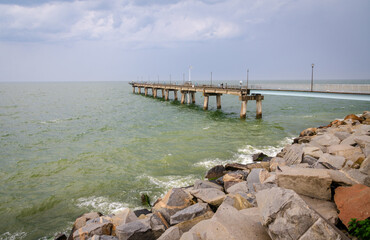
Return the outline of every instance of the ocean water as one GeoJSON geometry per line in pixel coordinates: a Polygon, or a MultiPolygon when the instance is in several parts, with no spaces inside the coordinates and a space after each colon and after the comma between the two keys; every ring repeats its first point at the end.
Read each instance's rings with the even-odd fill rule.
{"type": "Polygon", "coordinates": [[[262,151],[273,156],[305,128],[327,124],[331,121],[351,113],[359,114],[370,109],[369,101],[314,98],[309,97],[264,95],[262,119],[255,119],[255,102],[248,102],[247,120],[239,120],[240,102],[237,96],[222,95],[222,110],[216,110],[215,98],[210,97],[209,111],[202,111],[203,97],[198,92],[195,105],[183,105],[175,102],[132,94],[132,87],[126,82],[83,82],[77,83],[0,83],[0,239],[36,239],[53,237],[56,233],[69,231],[76,217],[88,211],[98,211],[107,214],[126,207],[141,208],[140,193],[147,193],[153,202],[170,188],[192,184],[194,180],[203,178],[206,170],[215,165],[231,162],[249,163],[253,153],[262,151]]]}

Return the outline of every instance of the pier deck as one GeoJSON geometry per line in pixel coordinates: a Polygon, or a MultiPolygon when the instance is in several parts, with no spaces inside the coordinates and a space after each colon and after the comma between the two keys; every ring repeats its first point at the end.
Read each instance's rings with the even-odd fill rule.
{"type": "Polygon", "coordinates": [[[136,88],[138,88],[138,94],[142,93],[141,89],[143,88],[145,96],[147,96],[149,90],[151,90],[153,97],[157,98],[158,94],[158,90],[162,92],[162,98],[165,98],[166,101],[169,100],[169,96],[170,92],[173,92],[174,100],[178,100],[177,94],[178,90],[181,94],[181,104],[183,104],[187,101],[188,104],[195,103],[195,93],[199,92],[203,93],[204,99],[203,110],[208,110],[209,96],[216,96],[217,109],[221,109],[221,96],[224,94],[228,94],[238,96],[241,104],[240,118],[246,118],[247,102],[255,99],[256,103],[256,117],[261,119],[262,115],[262,101],[265,97],[260,94],[250,95],[250,90],[242,87],[234,86],[220,85],[222,86],[201,85],[185,84],[181,85],[173,84],[147,83],[131,82],[129,83],[133,88],[133,93],[136,93],[136,88]]]}

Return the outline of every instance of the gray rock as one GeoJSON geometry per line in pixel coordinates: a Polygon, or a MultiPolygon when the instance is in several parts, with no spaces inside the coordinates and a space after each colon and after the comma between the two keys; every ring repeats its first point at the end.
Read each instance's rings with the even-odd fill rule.
{"type": "Polygon", "coordinates": [[[85,223],[91,219],[97,218],[101,216],[103,214],[96,212],[92,212],[90,213],[86,213],[76,219],[73,226],[70,234],[68,238],[68,240],[73,240],[73,234],[77,229],[81,228],[87,224],[85,223]]]}
{"type": "Polygon", "coordinates": [[[370,136],[366,135],[361,135],[363,136],[356,136],[354,139],[354,140],[357,144],[359,146],[362,148],[366,148],[365,147],[370,145],[370,136]]]}
{"type": "Polygon", "coordinates": [[[320,148],[313,146],[310,145],[308,146],[303,147],[303,152],[304,156],[310,156],[318,159],[319,158],[323,155],[323,153],[320,148]]]}
{"type": "Polygon", "coordinates": [[[339,239],[348,239],[347,237],[343,236],[338,229],[335,228],[322,219],[321,218],[315,222],[299,239],[300,240],[310,240],[314,239],[316,240],[339,239]]]}
{"type": "Polygon", "coordinates": [[[342,141],[347,138],[351,135],[349,132],[339,131],[340,132],[335,132],[334,135],[340,139],[342,141]]]}
{"type": "Polygon", "coordinates": [[[319,158],[318,162],[326,162],[333,166],[337,169],[341,169],[344,165],[346,161],[344,157],[342,156],[334,156],[327,153],[325,153],[319,158]]]}
{"type": "Polygon", "coordinates": [[[172,216],[171,216],[170,220],[170,224],[173,225],[177,224],[181,222],[189,220],[201,215],[202,215],[208,211],[211,211],[207,203],[198,203],[184,209],[180,211],[179,211],[172,216]]]}
{"type": "Polygon", "coordinates": [[[361,172],[365,174],[370,175],[370,156],[368,156],[362,163],[360,169],[359,168],[360,172],[361,172]]]}
{"type": "Polygon", "coordinates": [[[254,205],[247,200],[247,198],[237,193],[238,194],[228,194],[221,205],[221,206],[226,204],[231,206],[238,210],[240,210],[253,207],[254,205]]]}
{"type": "Polygon", "coordinates": [[[148,217],[147,219],[143,219],[121,225],[116,228],[116,235],[118,236],[119,240],[129,240],[140,239],[155,240],[156,238],[153,232],[151,231],[150,220],[148,217]]]}
{"type": "Polygon", "coordinates": [[[90,240],[118,240],[118,237],[109,235],[95,235],[91,238],[88,239],[90,240]]]}
{"type": "Polygon", "coordinates": [[[286,166],[287,164],[286,160],[283,158],[279,157],[275,157],[271,159],[270,164],[270,170],[274,172],[275,170],[276,172],[277,167],[286,166]]]}
{"type": "Polygon", "coordinates": [[[76,240],[82,240],[87,239],[95,235],[111,235],[111,233],[113,225],[111,222],[107,222],[105,223],[94,223],[88,224],[83,227],[76,230],[73,234],[73,239],[76,240]]]}
{"type": "Polygon", "coordinates": [[[226,170],[224,166],[220,165],[218,165],[212,168],[207,172],[205,177],[211,180],[214,180],[218,178],[223,176],[224,175],[226,170]]]}
{"type": "Polygon", "coordinates": [[[311,156],[307,155],[306,154],[303,158],[302,162],[300,163],[306,163],[310,165],[313,165],[319,160],[311,156]]]}
{"type": "Polygon", "coordinates": [[[332,182],[336,184],[336,185],[345,186],[350,186],[356,184],[358,184],[358,182],[351,178],[350,177],[348,174],[344,173],[344,171],[340,170],[329,170],[328,168],[327,172],[330,176],[332,180],[332,182]]]}
{"type": "Polygon", "coordinates": [[[203,180],[196,180],[194,184],[194,189],[209,188],[215,188],[221,191],[223,191],[224,190],[222,186],[212,182],[203,180]]]}
{"type": "Polygon", "coordinates": [[[246,213],[242,213],[231,206],[227,205],[221,205],[218,209],[215,215],[211,219],[204,221],[200,222],[196,225],[188,232],[182,235],[181,240],[188,240],[193,239],[201,240],[228,240],[243,239],[247,240],[252,239],[260,239],[264,240],[266,239],[270,239],[268,235],[258,219],[251,217],[251,214],[246,213]]]}
{"type": "Polygon", "coordinates": [[[257,192],[262,190],[271,188],[276,187],[277,187],[277,184],[273,183],[259,183],[261,184],[256,183],[258,184],[253,184],[254,192],[257,192]]]}
{"type": "Polygon", "coordinates": [[[194,218],[187,221],[182,222],[176,225],[178,227],[180,231],[184,233],[184,232],[188,232],[191,228],[197,224],[202,221],[207,220],[213,217],[214,213],[212,211],[208,211],[204,214],[194,218]]]}
{"type": "Polygon", "coordinates": [[[317,212],[328,221],[333,224],[337,224],[338,218],[338,211],[336,207],[335,203],[332,202],[309,197],[302,195],[299,196],[313,209],[317,212]]]}
{"type": "Polygon", "coordinates": [[[109,222],[113,223],[113,221],[111,217],[107,216],[102,216],[97,218],[91,219],[90,220],[86,222],[86,226],[87,224],[96,223],[109,223],[109,222]]]}
{"type": "Polygon", "coordinates": [[[343,171],[345,175],[346,175],[353,180],[357,182],[356,183],[365,185],[369,187],[370,185],[370,176],[361,172],[359,169],[347,168],[343,168],[343,171]]]}
{"type": "Polygon", "coordinates": [[[286,167],[281,167],[282,171],[277,173],[277,182],[278,186],[284,188],[291,189],[300,194],[307,196],[325,200],[331,200],[331,191],[330,186],[332,182],[331,178],[325,170],[305,168],[293,168],[284,166],[286,167]]]}
{"type": "MultiPolygon", "coordinates": [[[[356,136],[357,135],[351,135],[349,136],[343,140],[342,140],[340,144],[343,145],[351,145],[351,146],[356,144],[356,142],[354,140],[356,136]]],[[[335,145],[337,144],[332,144],[335,145]]]]}
{"type": "MultiPolygon", "coordinates": [[[[261,168],[255,168],[257,169],[252,169],[252,170],[248,176],[247,178],[247,182],[249,191],[254,191],[253,183],[254,184],[259,184],[261,183],[260,174],[261,173],[263,169],[261,168]]],[[[265,180],[264,178],[263,180],[265,180]]]]}
{"type": "Polygon", "coordinates": [[[341,141],[340,139],[333,134],[329,133],[326,133],[320,136],[317,136],[313,137],[310,143],[311,144],[316,143],[324,147],[327,147],[332,145],[336,145],[340,143],[341,141]]]}
{"type": "Polygon", "coordinates": [[[308,236],[314,236],[318,232],[323,229],[321,239],[332,239],[330,237],[334,235],[339,237],[333,239],[336,239],[343,239],[338,230],[323,219],[313,210],[292,190],[280,188],[272,188],[272,189],[260,191],[256,195],[258,206],[262,219],[262,223],[268,230],[269,235],[273,239],[299,239],[303,238],[307,239],[308,236]],[[309,230],[310,234],[306,234],[309,230]]]}
{"type": "Polygon", "coordinates": [[[365,157],[360,147],[354,147],[349,145],[341,144],[339,145],[333,145],[329,147],[328,148],[328,153],[338,156],[343,156],[346,160],[350,160],[354,162],[355,164],[357,161],[361,161],[365,159],[365,157]]]}
{"type": "Polygon", "coordinates": [[[171,227],[164,232],[158,240],[179,240],[181,238],[182,234],[181,230],[176,226],[172,226],[174,227],[171,227]]]}
{"type": "Polygon", "coordinates": [[[298,144],[294,144],[287,148],[287,151],[283,158],[285,159],[286,163],[286,165],[290,165],[297,164],[301,163],[303,156],[303,146],[298,144]]]}
{"type": "Polygon", "coordinates": [[[179,211],[186,208],[194,203],[192,195],[183,189],[181,188],[172,188],[163,198],[162,200],[155,204],[153,208],[152,209],[153,213],[158,212],[160,212],[163,216],[167,222],[170,222],[170,217],[179,211]]]}
{"type": "Polygon", "coordinates": [[[191,191],[191,194],[197,198],[201,199],[201,200],[210,204],[210,205],[219,206],[222,202],[226,196],[225,193],[217,189],[213,188],[206,188],[204,189],[196,189],[191,191]]]}
{"type": "Polygon", "coordinates": [[[247,182],[245,181],[241,182],[240,182],[228,188],[226,192],[229,193],[247,193],[248,191],[248,189],[247,182]]]}
{"type": "Polygon", "coordinates": [[[236,184],[245,180],[246,176],[248,176],[248,174],[246,172],[245,175],[242,171],[238,170],[240,171],[232,172],[228,173],[223,176],[224,187],[227,192],[228,188],[236,184]]]}

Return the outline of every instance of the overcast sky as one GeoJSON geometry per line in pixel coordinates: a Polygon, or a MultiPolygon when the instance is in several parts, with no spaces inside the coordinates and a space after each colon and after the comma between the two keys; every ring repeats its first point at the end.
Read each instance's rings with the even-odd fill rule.
{"type": "Polygon", "coordinates": [[[157,80],[157,76],[162,80],[169,80],[171,74],[173,79],[182,80],[184,72],[187,79],[189,64],[192,68],[192,79],[209,79],[212,71],[214,79],[231,79],[240,80],[246,77],[246,68],[250,69],[250,79],[256,80],[311,79],[311,64],[315,62],[315,79],[370,79],[370,0],[168,0],[92,0],[86,1],[0,0],[0,81],[115,81],[144,79],[157,80]]]}

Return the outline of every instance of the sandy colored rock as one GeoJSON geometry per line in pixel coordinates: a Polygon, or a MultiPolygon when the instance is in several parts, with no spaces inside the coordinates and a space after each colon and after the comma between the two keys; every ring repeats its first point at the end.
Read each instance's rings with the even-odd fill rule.
{"type": "Polygon", "coordinates": [[[300,137],[309,136],[311,136],[316,135],[317,129],[318,128],[308,128],[304,130],[300,133],[300,137]]]}
{"type": "Polygon", "coordinates": [[[365,174],[370,175],[370,156],[368,156],[362,163],[360,169],[361,172],[365,174]]]}
{"type": "Polygon", "coordinates": [[[212,211],[208,211],[204,214],[194,218],[180,223],[176,225],[182,233],[183,232],[188,232],[191,228],[197,224],[202,221],[207,220],[213,217],[214,215],[214,213],[212,211]]]}
{"type": "Polygon", "coordinates": [[[313,209],[317,212],[328,221],[331,223],[335,225],[337,223],[338,219],[338,212],[335,204],[331,201],[327,201],[319,199],[309,197],[302,195],[299,196],[313,209]]]}
{"type": "Polygon", "coordinates": [[[361,148],[359,147],[354,147],[350,145],[346,145],[342,144],[340,145],[333,145],[329,147],[328,148],[328,153],[338,156],[343,156],[346,160],[350,160],[354,162],[354,163],[358,162],[362,162],[365,158],[365,156],[362,152],[361,148]]]}
{"type": "Polygon", "coordinates": [[[331,192],[330,187],[332,180],[326,171],[327,170],[304,168],[298,168],[282,167],[282,172],[277,172],[277,185],[284,188],[291,189],[300,194],[311,197],[326,200],[331,200],[331,192]]]}
{"type": "Polygon", "coordinates": [[[318,162],[326,162],[333,166],[337,169],[341,169],[344,165],[346,161],[346,159],[342,156],[337,156],[331,155],[327,153],[325,153],[319,158],[318,162]]]}
{"type": "Polygon", "coordinates": [[[301,163],[303,156],[303,146],[299,144],[293,144],[287,148],[287,152],[285,154],[283,158],[285,159],[286,163],[286,165],[290,165],[297,164],[301,163]]]}
{"type": "Polygon", "coordinates": [[[214,180],[218,178],[223,176],[224,175],[226,170],[224,166],[222,165],[218,165],[214,167],[209,170],[206,174],[205,178],[207,178],[211,180],[214,180]]]}
{"type": "Polygon", "coordinates": [[[353,121],[357,121],[362,122],[363,120],[363,118],[361,118],[354,114],[350,114],[348,115],[344,118],[344,122],[345,120],[349,120],[349,119],[353,121]]]}
{"type": "Polygon", "coordinates": [[[270,164],[270,171],[276,171],[277,167],[286,166],[287,164],[286,160],[283,158],[279,157],[275,157],[271,159],[270,164]]]}
{"type": "Polygon", "coordinates": [[[165,231],[166,232],[162,234],[158,240],[179,240],[181,237],[182,233],[178,227],[177,226],[173,226],[165,231]]]}
{"type": "Polygon", "coordinates": [[[357,184],[350,187],[340,187],[336,188],[334,198],[335,203],[340,212],[339,217],[343,223],[348,227],[348,224],[352,217],[358,220],[363,220],[370,217],[370,188],[366,186],[361,184],[357,184]]]}
{"type": "Polygon", "coordinates": [[[107,222],[103,223],[94,223],[88,224],[76,230],[73,234],[73,239],[76,240],[84,240],[95,235],[111,235],[111,230],[113,226],[114,225],[110,222],[107,222]]]}
{"type": "Polygon", "coordinates": [[[210,204],[210,205],[219,206],[222,202],[226,196],[225,193],[217,189],[211,188],[207,188],[203,189],[199,189],[193,190],[192,189],[191,194],[197,198],[201,199],[201,200],[210,204]]]}
{"type": "Polygon", "coordinates": [[[177,224],[181,222],[189,220],[201,215],[205,214],[207,211],[211,211],[207,203],[197,203],[195,204],[190,206],[182,210],[177,212],[173,215],[171,216],[170,220],[170,224],[173,225],[177,224]]]}
{"type": "Polygon", "coordinates": [[[194,184],[194,185],[193,189],[210,188],[215,188],[221,191],[225,190],[224,189],[222,186],[213,182],[202,180],[196,180],[194,184]]]}
{"type": "Polygon", "coordinates": [[[306,146],[304,147],[303,148],[303,152],[304,156],[308,155],[318,159],[319,158],[323,155],[323,153],[320,148],[312,146],[306,146]]]}
{"type": "Polygon", "coordinates": [[[246,181],[242,181],[242,182],[236,184],[230,187],[225,191],[228,193],[246,193],[248,192],[248,188],[247,183],[246,181]]]}
{"type": "Polygon", "coordinates": [[[222,204],[226,204],[231,206],[238,210],[240,210],[253,207],[253,205],[245,198],[242,195],[238,194],[228,194],[225,198],[222,204]]]}
{"type": "Polygon", "coordinates": [[[324,147],[328,147],[328,146],[340,144],[341,140],[333,134],[329,133],[325,133],[325,134],[319,136],[315,136],[311,141],[310,144],[316,143],[324,147]]]}
{"type": "MultiPolygon", "coordinates": [[[[244,178],[244,174],[237,172],[230,172],[232,173],[228,173],[223,176],[224,187],[227,192],[228,188],[232,186],[245,180],[244,178]]],[[[246,173],[245,175],[247,175],[246,173]]]]}

